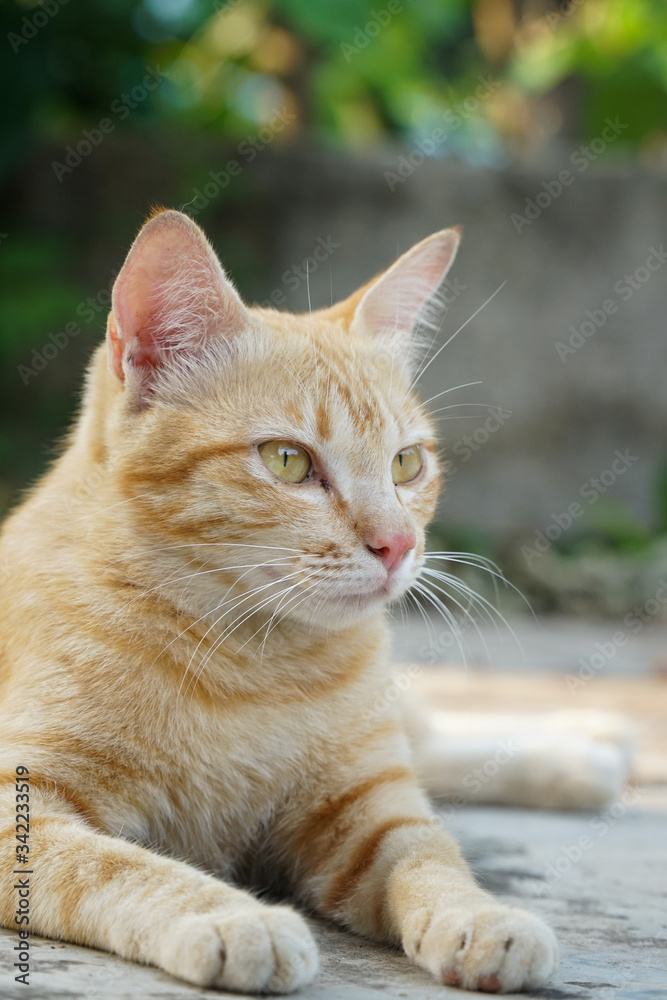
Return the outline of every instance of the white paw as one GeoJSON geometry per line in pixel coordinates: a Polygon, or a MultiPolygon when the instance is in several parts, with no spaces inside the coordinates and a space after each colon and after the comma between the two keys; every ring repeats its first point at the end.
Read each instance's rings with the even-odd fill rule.
{"type": "Polygon", "coordinates": [[[318,971],[317,947],[303,918],[288,907],[253,904],[226,907],[206,914],[185,916],[170,926],[168,937],[162,941],[160,965],[174,976],[200,986],[239,992],[289,993],[311,982],[318,971]]]}
{"type": "Polygon", "coordinates": [[[623,751],[630,763],[635,753],[638,736],[638,729],[635,723],[625,716],[605,710],[587,709],[558,710],[550,714],[554,725],[562,730],[590,738],[601,742],[613,744],[623,751]]]}
{"type": "Polygon", "coordinates": [[[553,932],[542,920],[527,911],[497,904],[492,901],[458,907],[443,901],[443,905],[432,912],[425,908],[413,914],[404,933],[403,941],[406,952],[417,964],[427,969],[440,981],[447,985],[493,993],[530,989],[539,986],[549,979],[558,965],[558,945],[553,932]]]}
{"type": "Polygon", "coordinates": [[[540,807],[566,809],[598,809],[621,795],[627,781],[629,769],[627,757],[623,751],[613,744],[596,741],[586,737],[567,735],[562,737],[559,756],[544,754],[539,768],[539,754],[535,758],[531,772],[535,780],[535,794],[532,804],[540,807]]]}

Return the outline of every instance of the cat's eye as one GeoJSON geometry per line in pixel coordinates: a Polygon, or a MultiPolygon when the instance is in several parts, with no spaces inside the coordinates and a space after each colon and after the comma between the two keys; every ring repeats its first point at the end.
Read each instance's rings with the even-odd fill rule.
{"type": "Polygon", "coordinates": [[[264,463],[268,469],[285,481],[295,484],[302,483],[307,477],[311,469],[312,462],[308,452],[300,446],[292,442],[280,440],[266,442],[259,446],[259,453],[264,463]]]}
{"type": "Polygon", "coordinates": [[[416,445],[401,450],[394,458],[392,465],[392,476],[394,484],[402,484],[407,483],[415,479],[421,470],[423,463],[421,449],[416,445]]]}

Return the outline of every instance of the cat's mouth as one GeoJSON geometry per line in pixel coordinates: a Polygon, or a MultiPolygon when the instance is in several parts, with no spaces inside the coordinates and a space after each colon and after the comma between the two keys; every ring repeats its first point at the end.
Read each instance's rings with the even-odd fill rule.
{"type": "MultiPolygon", "coordinates": [[[[314,574],[311,565],[298,570],[264,566],[263,573],[270,582],[265,587],[287,585],[289,597],[282,597],[284,612],[288,618],[293,610],[296,618],[336,628],[344,627],[352,622],[377,613],[384,607],[398,601],[414,582],[416,569],[413,558],[388,571],[378,572],[379,566],[364,579],[358,568],[346,578],[346,572],[336,572],[336,568],[327,569],[320,564],[314,574]],[[287,583],[282,577],[287,573],[287,583]]],[[[265,598],[272,591],[263,589],[262,594],[265,598]]]]}
{"type": "Polygon", "coordinates": [[[390,574],[382,583],[367,587],[363,591],[347,592],[342,599],[345,602],[358,605],[371,604],[378,602],[388,603],[398,599],[410,585],[410,580],[398,579],[395,574],[390,574]]]}

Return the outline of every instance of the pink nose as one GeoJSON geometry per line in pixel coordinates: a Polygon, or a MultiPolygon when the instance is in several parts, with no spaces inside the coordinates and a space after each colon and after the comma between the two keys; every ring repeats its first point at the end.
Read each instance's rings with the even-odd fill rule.
{"type": "Polygon", "coordinates": [[[367,545],[368,550],[380,558],[388,572],[392,572],[400,563],[407,551],[415,547],[416,539],[414,535],[403,533],[394,533],[373,540],[373,545],[367,545]]]}

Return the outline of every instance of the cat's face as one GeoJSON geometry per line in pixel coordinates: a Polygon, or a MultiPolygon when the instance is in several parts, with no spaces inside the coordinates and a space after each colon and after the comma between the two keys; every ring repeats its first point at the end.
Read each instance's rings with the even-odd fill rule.
{"type": "Polygon", "coordinates": [[[228,282],[212,290],[216,269],[194,225],[176,213],[164,213],[147,226],[156,228],[157,256],[150,241],[139,257],[134,250],[136,271],[119,277],[109,329],[111,366],[126,387],[118,425],[120,443],[114,464],[123,495],[140,497],[130,505],[133,524],[201,571],[186,584],[204,608],[226,608],[236,621],[257,611],[332,629],[344,628],[401,596],[414,582],[421,568],[425,529],[435,507],[440,479],[432,426],[411,389],[410,334],[421,307],[432,295],[455,251],[456,235],[451,231],[393,276],[391,271],[341,305],[303,317],[243,306],[228,282]],[[190,258],[200,251],[205,261],[187,273],[169,254],[184,238],[190,258]],[[159,277],[155,288],[146,277],[157,259],[159,277]],[[418,289],[410,296],[404,285],[412,277],[418,289]],[[170,290],[180,281],[178,297],[170,290]]]}

